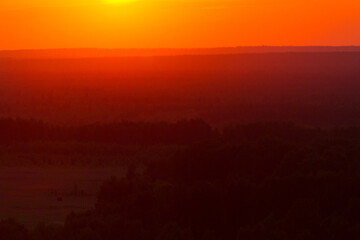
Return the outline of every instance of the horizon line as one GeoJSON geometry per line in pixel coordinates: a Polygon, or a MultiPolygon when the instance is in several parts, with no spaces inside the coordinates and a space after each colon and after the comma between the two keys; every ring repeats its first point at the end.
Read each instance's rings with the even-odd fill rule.
{"type": "Polygon", "coordinates": [[[57,50],[197,50],[220,49],[225,49],[248,48],[316,48],[349,48],[353,47],[358,48],[360,45],[252,45],[246,45],[242,46],[235,46],[201,47],[118,47],[114,48],[100,47],[65,47],[43,48],[29,48],[7,49],[0,49],[0,52],[24,51],[36,51],[57,50]]]}

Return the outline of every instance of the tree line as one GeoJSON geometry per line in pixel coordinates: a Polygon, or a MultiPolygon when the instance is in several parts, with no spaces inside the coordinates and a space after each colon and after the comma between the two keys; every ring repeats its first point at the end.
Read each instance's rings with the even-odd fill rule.
{"type": "Polygon", "coordinates": [[[356,128],[328,129],[308,128],[291,123],[270,122],[228,126],[217,134],[189,144],[177,151],[173,156],[166,158],[158,158],[142,163],[145,167],[145,171],[137,171],[139,166],[132,163],[127,164],[127,175],[123,178],[109,178],[101,187],[94,208],[85,212],[70,213],[61,227],[48,224],[41,224],[30,231],[14,220],[4,220],[0,222],[0,238],[14,240],[40,240],[47,239],[70,240],[80,239],[101,240],[126,239],[130,240],[147,239],[161,240],[170,239],[188,240],[193,239],[272,239],[276,240],[299,239],[357,239],[360,235],[360,145],[360,131],[356,128]]]}
{"type": "Polygon", "coordinates": [[[4,144],[14,142],[54,141],[67,141],[109,143],[132,144],[188,144],[208,138],[212,137],[216,133],[212,127],[200,119],[184,120],[172,123],[164,122],[128,122],[128,121],[109,123],[97,123],[86,125],[68,126],[70,125],[54,125],[45,123],[37,120],[33,120],[4,118],[0,120],[0,142],[4,144]]]}

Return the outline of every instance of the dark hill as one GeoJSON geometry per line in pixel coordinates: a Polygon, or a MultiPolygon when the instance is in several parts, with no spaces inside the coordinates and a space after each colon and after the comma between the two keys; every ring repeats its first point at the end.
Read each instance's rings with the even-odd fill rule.
{"type": "Polygon", "coordinates": [[[139,56],[167,56],[190,55],[212,55],[233,54],[256,53],[272,53],[295,52],[360,52],[360,46],[254,46],[252,47],[233,47],[211,48],[205,48],[173,49],[169,48],[149,49],[103,49],[91,48],[69,49],[53,49],[31,50],[20,50],[0,51],[0,58],[42,59],[57,58],[87,58],[110,57],[139,56]]]}
{"type": "Polygon", "coordinates": [[[186,118],[202,118],[214,124],[273,120],[288,120],[311,125],[358,125],[360,121],[359,107],[360,103],[360,52],[325,52],[311,53],[278,53],[222,55],[136,57],[69,59],[0,59],[0,116],[11,117],[36,118],[52,122],[83,123],[122,120],[174,120],[186,118]]]}

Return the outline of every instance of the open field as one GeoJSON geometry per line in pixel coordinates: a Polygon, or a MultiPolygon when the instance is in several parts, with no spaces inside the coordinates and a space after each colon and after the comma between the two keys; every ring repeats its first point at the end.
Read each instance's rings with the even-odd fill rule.
{"type": "Polygon", "coordinates": [[[66,215],[73,211],[78,211],[91,209],[96,201],[96,194],[104,180],[113,176],[122,177],[125,169],[119,168],[78,169],[54,168],[17,168],[1,167],[0,172],[0,219],[5,218],[15,218],[29,226],[33,226],[40,222],[62,224],[65,219],[66,215]]]}

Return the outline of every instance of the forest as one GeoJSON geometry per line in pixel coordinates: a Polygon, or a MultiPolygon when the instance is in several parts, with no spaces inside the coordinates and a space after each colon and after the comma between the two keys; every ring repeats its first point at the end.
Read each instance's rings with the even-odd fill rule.
{"type": "Polygon", "coordinates": [[[360,0],[302,0],[298,1],[272,0],[0,0],[0,240],[352,240],[360,240],[360,0]]]}
{"type": "MultiPolygon", "coordinates": [[[[74,126],[50,124],[35,120],[13,119],[1,119],[0,123],[1,135],[1,163],[6,156],[24,153],[32,155],[47,149],[52,154],[59,152],[64,155],[72,155],[83,151],[101,155],[108,154],[112,156],[124,151],[143,151],[144,147],[162,146],[169,151],[159,158],[153,153],[152,159],[137,158],[133,161],[120,162],[127,169],[124,177],[110,177],[102,184],[95,205],[89,210],[69,213],[63,225],[41,223],[31,228],[22,224],[20,219],[3,219],[0,223],[0,239],[16,240],[125,239],[313,239],[353,239],[360,234],[360,189],[359,185],[360,127],[343,127],[323,128],[301,125],[290,122],[257,122],[245,124],[232,124],[217,129],[200,119],[171,122],[120,122],[74,126]]],[[[60,164],[55,161],[47,164],[60,164]]]]}
{"type": "Polygon", "coordinates": [[[214,55],[190,55],[184,49],[173,55],[149,56],[150,52],[129,52],[101,50],[78,50],[76,57],[64,50],[1,52],[0,61],[0,240],[111,240],[115,239],[138,240],[242,239],[305,240],[357,239],[360,234],[360,163],[360,118],[359,103],[360,53],[350,48],[337,49],[319,48],[313,49],[295,48],[274,52],[267,48],[259,52],[246,53],[252,49],[214,49],[214,55]]]}

